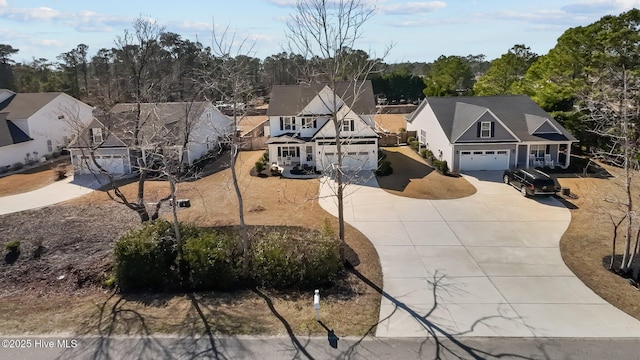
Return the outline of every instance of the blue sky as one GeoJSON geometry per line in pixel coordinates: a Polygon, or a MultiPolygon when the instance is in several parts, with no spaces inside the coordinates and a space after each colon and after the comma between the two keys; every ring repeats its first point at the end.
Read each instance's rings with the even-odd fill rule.
{"type": "MultiPolygon", "coordinates": [[[[200,40],[205,46],[211,44],[211,26],[228,27],[240,36],[256,40],[255,56],[261,58],[284,50],[286,20],[294,11],[295,0],[209,0],[205,1],[89,0],[0,0],[0,43],[9,44],[21,51],[12,57],[16,61],[29,61],[34,57],[55,60],[56,56],[83,43],[89,46],[90,56],[103,47],[112,47],[116,37],[131,27],[132,20],[140,16],[149,17],[170,31],[192,40],[200,40]]],[[[361,0],[376,5],[376,14],[366,23],[363,36],[356,47],[379,56],[389,44],[395,45],[385,59],[387,63],[423,61],[430,62],[442,55],[486,54],[488,61],[498,57],[516,44],[525,44],[535,52],[542,55],[555,45],[557,38],[568,28],[591,23],[608,14],[616,15],[635,7],[640,7],[640,0],[439,0],[435,1],[405,0],[361,0]]]]}

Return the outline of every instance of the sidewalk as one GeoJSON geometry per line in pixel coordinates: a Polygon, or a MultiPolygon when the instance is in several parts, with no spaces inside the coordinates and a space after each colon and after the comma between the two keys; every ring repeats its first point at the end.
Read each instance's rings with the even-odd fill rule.
{"type": "Polygon", "coordinates": [[[0,215],[12,213],[49,206],[54,204],[76,198],[94,191],[93,188],[83,186],[73,183],[74,177],[70,176],[65,179],[54,183],[39,189],[24,193],[2,197],[0,197],[0,215]]]}

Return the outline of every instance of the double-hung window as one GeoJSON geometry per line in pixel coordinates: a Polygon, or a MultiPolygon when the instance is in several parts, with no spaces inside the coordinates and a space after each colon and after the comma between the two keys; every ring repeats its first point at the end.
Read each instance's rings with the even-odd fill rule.
{"type": "Polygon", "coordinates": [[[480,135],[481,138],[490,138],[491,136],[491,122],[481,122],[480,135]]]}
{"type": "Polygon", "coordinates": [[[99,144],[103,142],[102,128],[92,128],[91,131],[91,139],[93,144],[99,144]]]}

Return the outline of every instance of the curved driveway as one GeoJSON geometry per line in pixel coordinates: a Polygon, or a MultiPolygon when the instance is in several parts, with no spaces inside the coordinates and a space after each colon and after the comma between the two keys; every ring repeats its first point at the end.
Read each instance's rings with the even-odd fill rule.
{"type": "Polygon", "coordinates": [[[49,206],[57,203],[69,200],[93,192],[93,188],[87,185],[79,185],[72,175],[64,179],[35,190],[18,194],[0,197],[0,215],[12,213],[49,206]]]}
{"type": "MultiPolygon", "coordinates": [[[[554,198],[530,199],[521,197],[518,191],[500,182],[501,172],[475,172],[464,176],[478,191],[474,196],[452,200],[419,200],[392,195],[379,188],[374,177],[363,184],[348,186],[345,201],[345,220],[366,235],[374,245],[381,261],[384,285],[377,336],[386,337],[466,336],[542,337],[640,337],[640,322],[607,303],[588,288],[567,268],[561,257],[558,245],[571,220],[570,211],[554,198]]],[[[336,198],[331,196],[332,182],[322,181],[320,206],[337,216],[336,198]]]]}

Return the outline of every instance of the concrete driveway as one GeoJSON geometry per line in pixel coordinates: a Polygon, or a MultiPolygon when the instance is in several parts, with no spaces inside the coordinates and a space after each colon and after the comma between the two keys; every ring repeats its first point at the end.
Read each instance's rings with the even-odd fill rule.
{"type": "MultiPolygon", "coordinates": [[[[540,337],[640,337],[640,322],[610,305],[583,284],[566,266],[561,257],[558,245],[571,220],[570,212],[555,198],[528,199],[522,197],[516,189],[501,183],[501,172],[475,172],[464,176],[478,191],[474,196],[453,200],[417,200],[391,195],[378,187],[374,177],[359,185],[349,185],[345,205],[345,220],[369,238],[378,252],[382,266],[384,286],[377,336],[384,337],[469,336],[540,337]]],[[[337,206],[331,190],[335,185],[330,181],[323,181],[320,190],[322,207],[337,217],[337,206]]]]}
{"type": "Polygon", "coordinates": [[[0,215],[44,207],[68,200],[93,192],[95,190],[87,184],[79,184],[72,175],[64,179],[53,183],[39,189],[19,194],[2,197],[0,197],[0,215]]]}

